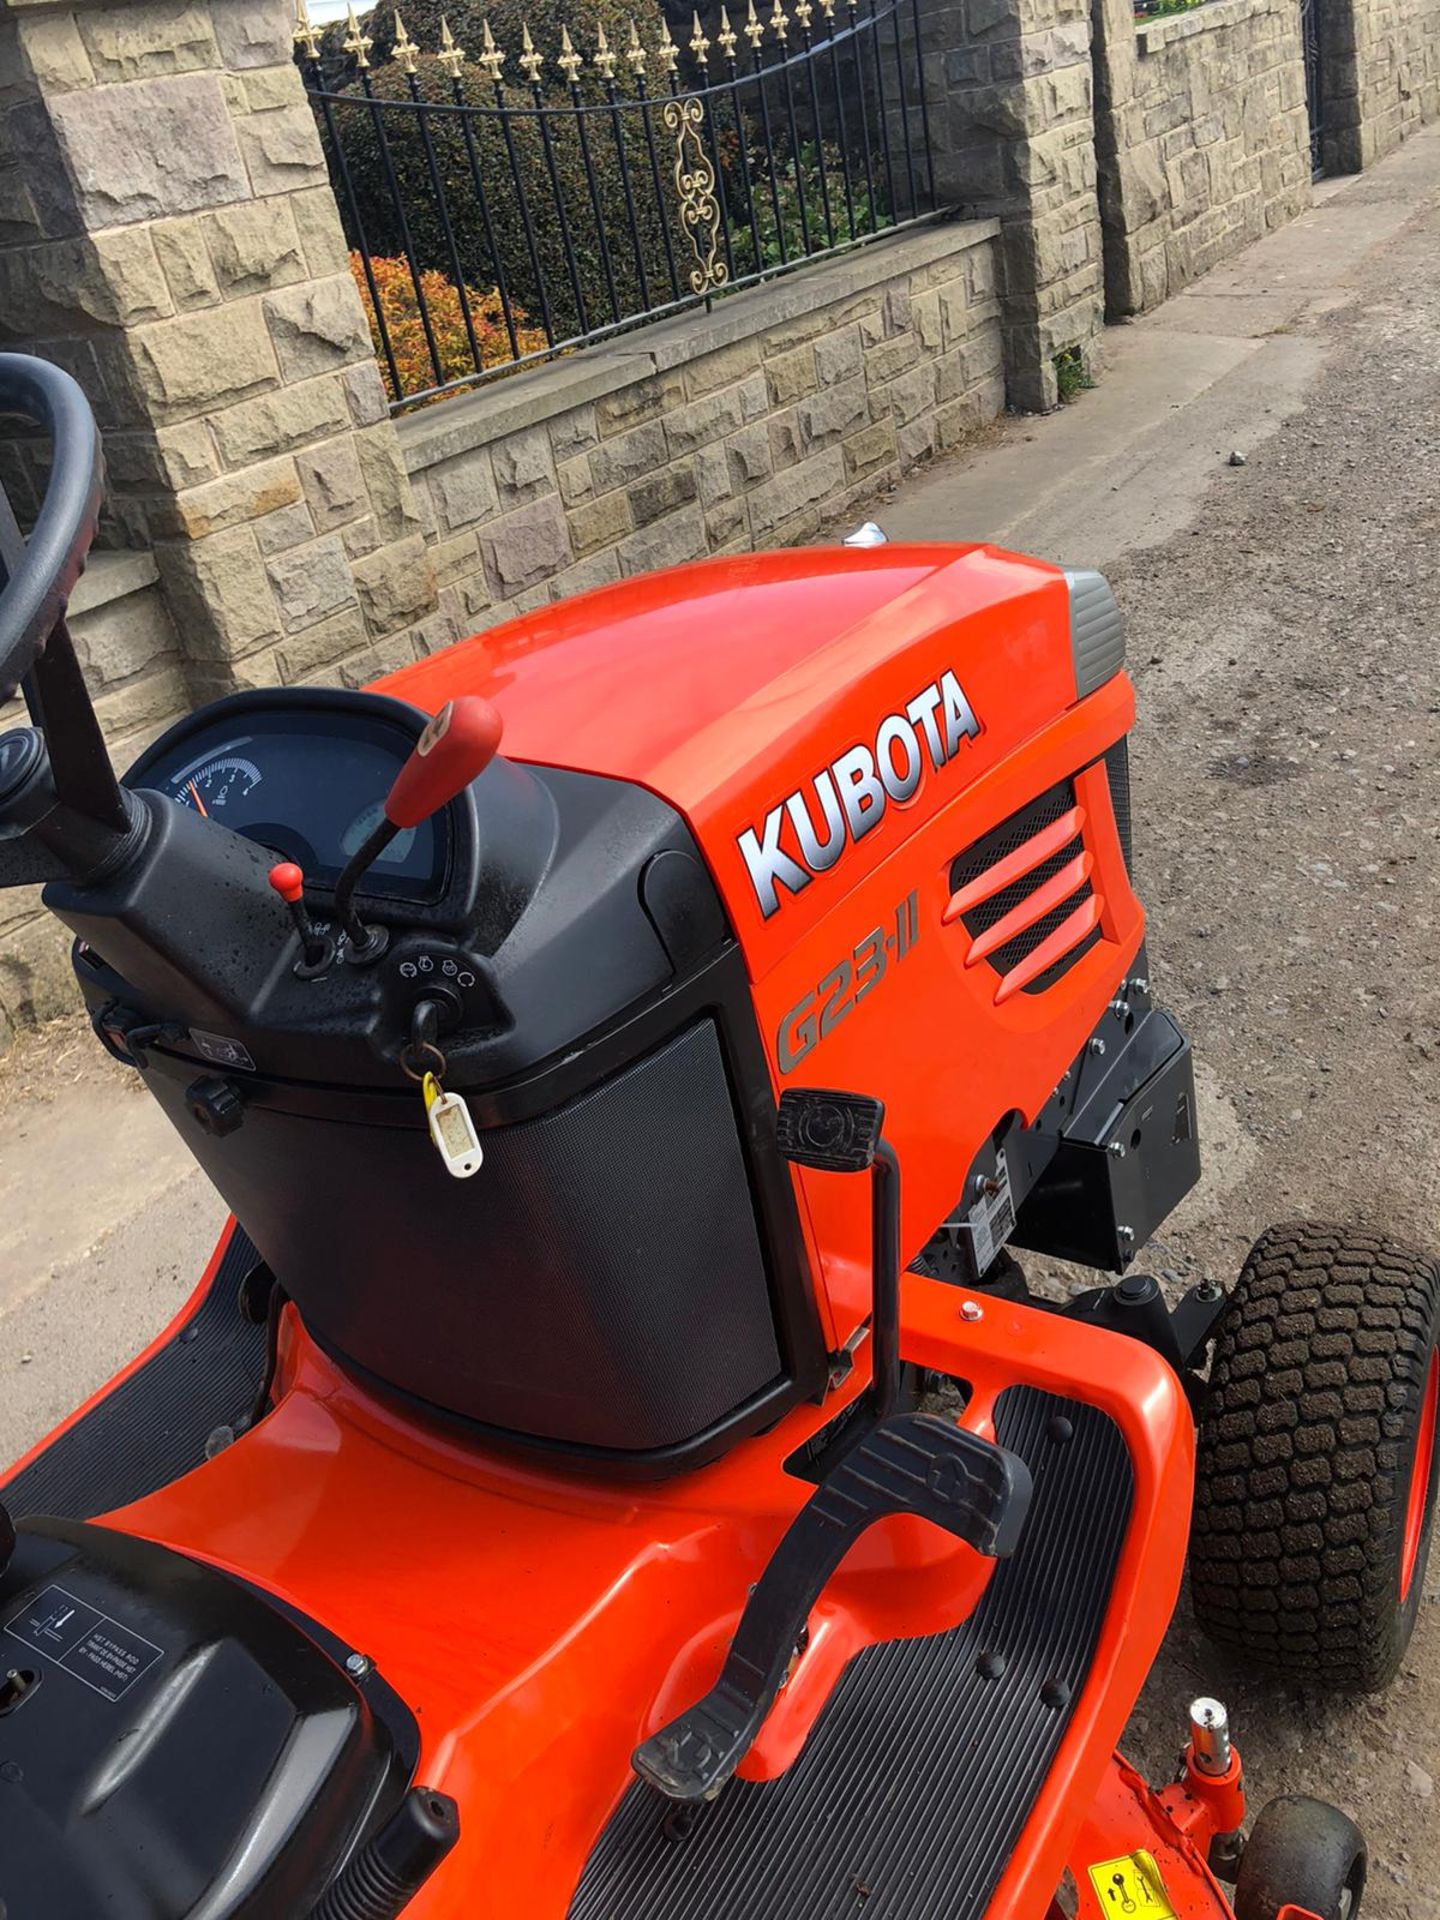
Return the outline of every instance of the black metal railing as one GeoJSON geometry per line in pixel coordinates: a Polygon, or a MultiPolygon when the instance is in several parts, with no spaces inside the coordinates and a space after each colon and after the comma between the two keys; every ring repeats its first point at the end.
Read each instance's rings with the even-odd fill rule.
{"type": "Polygon", "coordinates": [[[588,51],[577,49],[566,27],[545,47],[523,26],[517,83],[504,77],[509,58],[484,22],[473,61],[443,20],[433,52],[412,42],[398,14],[373,14],[331,37],[312,27],[299,0],[296,46],[392,407],[410,406],[687,308],[930,216],[937,209],[927,113],[920,68],[917,0],[794,0],[759,18],[752,0],[738,32],[722,6],[711,40],[697,16],[683,54],[659,12],[642,28],[629,19],[619,52],[598,24],[588,51]]]}

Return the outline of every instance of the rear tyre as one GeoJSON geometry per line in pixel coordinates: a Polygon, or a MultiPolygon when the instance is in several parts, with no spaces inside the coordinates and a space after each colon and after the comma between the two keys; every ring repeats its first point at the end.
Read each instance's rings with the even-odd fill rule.
{"type": "Polygon", "coordinates": [[[1356,1825],[1338,1809],[1305,1796],[1285,1796],[1269,1802],[1260,1812],[1242,1855],[1233,1898],[1235,1920],[1274,1920],[1290,1904],[1326,1920],[1357,1920],[1366,1877],[1368,1851],[1356,1825]]]}
{"type": "Polygon", "coordinates": [[[1434,1262],[1381,1236],[1301,1222],[1270,1229],[1249,1253],[1217,1340],[1200,1426],[1191,1557],[1191,1593],[1199,1623],[1213,1640],[1259,1667],[1303,1683],[1347,1691],[1379,1691],[1394,1678],[1416,1621],[1436,1507],[1436,1415],[1440,1384],[1440,1272],[1434,1262]]]}

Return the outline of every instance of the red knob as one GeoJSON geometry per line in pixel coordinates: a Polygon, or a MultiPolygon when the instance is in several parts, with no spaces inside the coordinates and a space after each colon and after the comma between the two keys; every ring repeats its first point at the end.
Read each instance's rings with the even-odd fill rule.
{"type": "Polygon", "coordinates": [[[303,901],[304,876],[301,868],[293,862],[281,862],[272,867],[268,874],[268,882],[282,900],[292,905],[303,901]]]}
{"type": "Polygon", "coordinates": [[[500,714],[486,699],[471,694],[446,703],[429,722],[384,802],[384,813],[393,826],[402,829],[416,827],[440,809],[482,772],[498,751],[503,724],[500,714]]]}

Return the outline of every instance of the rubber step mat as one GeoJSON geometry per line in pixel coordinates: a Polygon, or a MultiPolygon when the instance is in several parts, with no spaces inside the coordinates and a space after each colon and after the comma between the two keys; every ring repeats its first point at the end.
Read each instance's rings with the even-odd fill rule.
{"type": "Polygon", "coordinates": [[[0,1498],[17,1520],[32,1514],[85,1521],[146,1496],[202,1463],[215,1430],[248,1420],[263,1384],[267,1349],[267,1329],[246,1319],[239,1307],[240,1284],[260,1258],[246,1235],[237,1227],[200,1303],[181,1330],[8,1483],[0,1486],[0,1498]]]}
{"type": "Polygon", "coordinates": [[[778,1781],[733,1781],[680,1839],[666,1836],[668,1801],[638,1780],[631,1785],[595,1846],[569,1910],[571,1920],[864,1920],[976,1920],[983,1915],[1057,1749],[1094,1655],[1129,1520],[1134,1480],[1120,1430],[1099,1410],[1027,1389],[1010,1389],[997,1402],[996,1437],[1031,1466],[1036,1494],[1016,1556],[999,1565],[975,1614],[949,1634],[874,1646],[852,1661],[795,1764],[778,1781]]]}

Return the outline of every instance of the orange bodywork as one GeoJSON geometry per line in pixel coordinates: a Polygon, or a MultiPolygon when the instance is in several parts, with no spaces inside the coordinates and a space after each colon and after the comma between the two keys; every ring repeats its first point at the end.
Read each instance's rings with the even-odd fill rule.
{"type": "MultiPolygon", "coordinates": [[[[1140,948],[1144,917],[1129,884],[1101,756],[1131,727],[1134,695],[1124,674],[1077,700],[1063,575],[988,549],[892,547],[873,552],[793,552],[681,569],[537,612],[404,670],[383,688],[429,711],[462,692],[484,694],[504,714],[506,755],[635,781],[683,813],[714,875],[745,955],[776,1094],[793,1082],[857,1089],[880,1098],[904,1173],[902,1237],[909,1258],[951,1209],[975,1152],[1010,1113],[1032,1121],[1080,1051],[1140,948]],[[952,907],[950,871],[957,854],[1063,778],[1074,778],[1100,939],[1048,992],[1004,994],[952,907]],[[979,730],[840,859],[765,917],[736,841],[774,806],[948,669],[961,680],[979,730]],[[780,1048],[787,1017],[913,893],[917,934],[886,989],[863,995],[787,1078],[780,1048]]],[[[656,1486],[612,1485],[481,1451],[461,1434],[372,1398],[319,1351],[287,1307],[273,1412],[213,1461],[106,1521],[237,1573],[282,1597],[366,1653],[417,1714],[423,1741],[419,1777],[461,1803],[462,1840],[412,1906],[415,1920],[563,1920],[587,1855],[628,1782],[633,1747],[713,1683],[749,1587],[811,1490],[781,1463],[867,1384],[866,1347],[846,1384],[703,1469],[656,1486]]],[[[1193,1421],[1178,1379],[1150,1349],[1111,1333],[987,1297],[962,1320],[963,1291],[908,1274],[902,1303],[902,1357],[973,1384],[963,1423],[988,1436],[998,1394],[1024,1384],[1097,1405],[1121,1427],[1134,1469],[1134,1505],[1100,1645],[1050,1774],[991,1906],[992,1915],[1041,1920],[1076,1849],[1107,1844],[1137,1786],[1111,1754],[1168,1625],[1184,1562],[1193,1475],[1193,1421]]],[[[890,1520],[871,1530],[843,1565],[812,1616],[809,1642],[743,1770],[763,1778],[790,1764],[850,1656],[877,1640],[946,1630],[971,1613],[991,1564],[918,1520],[890,1520]]],[[[867,1184],[807,1172],[794,1176],[821,1319],[832,1347],[849,1338],[870,1308],[867,1184]]],[[[1229,1911],[1177,1828],[1172,1846],[1199,1890],[1176,1911],[1195,1918],[1229,1911]]]]}

